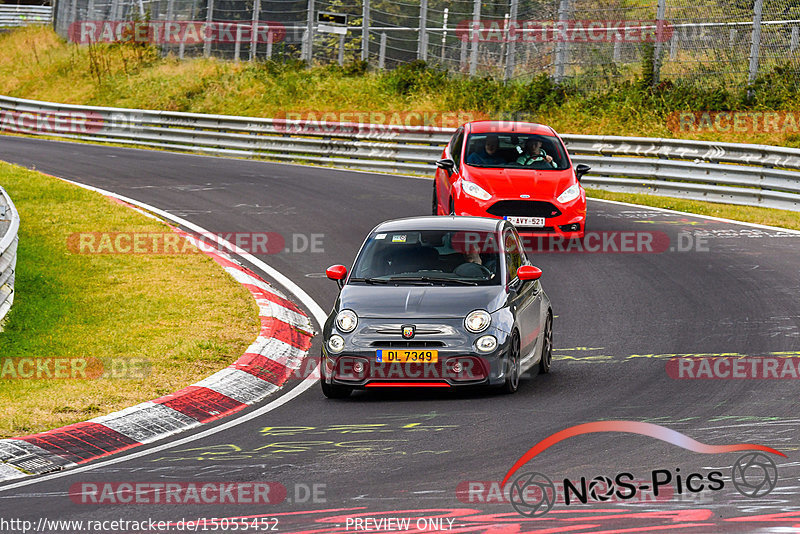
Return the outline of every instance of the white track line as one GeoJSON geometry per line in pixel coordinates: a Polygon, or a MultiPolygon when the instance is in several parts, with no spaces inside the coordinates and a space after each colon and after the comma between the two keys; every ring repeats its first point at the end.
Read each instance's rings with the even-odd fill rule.
{"type": "MultiPolygon", "coordinates": [[[[67,470],[27,479],[0,487],[0,492],[93,470],[158,452],[208,437],[261,416],[284,405],[316,384],[316,380],[304,380],[300,384],[279,398],[251,412],[231,419],[217,426],[187,437],[159,445],[148,449],[113,457],[106,460],[67,470]]],[[[217,242],[235,254],[247,260],[267,274],[295,296],[310,311],[320,327],[325,323],[327,316],[319,305],[300,287],[281,273],[259,259],[221,238],[217,238],[217,242]]],[[[69,180],[59,178],[70,183],[140,207],[206,236],[212,234],[200,226],[148,204],[97,188],[69,180]]]]}
{"type": "Polygon", "coordinates": [[[649,206],[640,204],[636,204],[620,201],[616,201],[596,198],[587,196],[587,200],[598,202],[615,204],[673,214],[684,215],[711,220],[739,225],[747,226],[762,229],[790,233],[800,235],[800,231],[792,229],[759,224],[699,214],[649,206]]]}

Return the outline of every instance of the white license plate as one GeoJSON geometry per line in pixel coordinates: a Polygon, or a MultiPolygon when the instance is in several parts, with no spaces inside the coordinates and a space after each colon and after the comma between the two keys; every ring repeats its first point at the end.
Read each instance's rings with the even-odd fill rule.
{"type": "Polygon", "coordinates": [[[524,217],[508,216],[504,218],[514,225],[520,227],[545,227],[545,218],[541,217],[524,217]]]}

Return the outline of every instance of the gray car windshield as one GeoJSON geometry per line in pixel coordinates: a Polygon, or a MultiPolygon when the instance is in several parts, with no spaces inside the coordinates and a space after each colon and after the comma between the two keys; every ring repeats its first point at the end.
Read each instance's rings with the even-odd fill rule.
{"type": "Polygon", "coordinates": [[[468,165],[476,167],[509,168],[514,168],[534,170],[563,170],[569,168],[569,163],[561,143],[556,137],[544,135],[513,133],[475,133],[468,137],[465,161],[468,165]]]}
{"type": "Polygon", "coordinates": [[[408,231],[376,232],[370,235],[355,263],[349,282],[363,284],[424,285],[496,285],[500,283],[500,265],[496,234],[484,232],[414,230],[408,231]]]}

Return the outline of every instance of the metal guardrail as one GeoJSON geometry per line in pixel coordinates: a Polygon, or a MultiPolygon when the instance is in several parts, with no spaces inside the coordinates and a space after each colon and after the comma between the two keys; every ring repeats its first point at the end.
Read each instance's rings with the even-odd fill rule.
{"type": "MultiPolygon", "coordinates": [[[[432,127],[415,127],[346,123],[316,123],[308,121],[80,106],[43,102],[0,96],[0,130],[70,139],[244,157],[263,157],[275,160],[321,164],[362,170],[433,175],[434,164],[453,131],[432,127]]],[[[585,185],[620,192],[633,192],[800,211],[800,149],[770,146],[669,139],[574,135],[563,135],[574,162],[589,164],[593,170],[582,179],[585,185]]]]}
{"type": "Polygon", "coordinates": [[[18,233],[20,219],[17,211],[12,201],[4,189],[0,186],[0,232],[4,232],[0,236],[0,327],[13,302],[14,296],[14,285],[17,255],[18,233]]]}
{"type": "Polygon", "coordinates": [[[52,23],[53,17],[53,10],[52,6],[38,6],[26,5],[0,4],[0,27],[18,27],[33,24],[48,24],[52,23]]]}

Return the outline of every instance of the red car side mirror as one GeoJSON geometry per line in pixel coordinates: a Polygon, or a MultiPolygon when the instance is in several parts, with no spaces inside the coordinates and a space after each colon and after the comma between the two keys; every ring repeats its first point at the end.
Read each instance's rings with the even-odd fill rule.
{"type": "Polygon", "coordinates": [[[337,281],[340,288],[343,286],[343,281],[347,274],[347,268],[343,265],[333,265],[326,269],[326,276],[331,280],[337,281]]]}
{"type": "Polygon", "coordinates": [[[524,281],[531,280],[535,280],[539,279],[542,275],[542,270],[537,267],[528,265],[524,265],[519,267],[516,274],[519,280],[524,281]]]}

